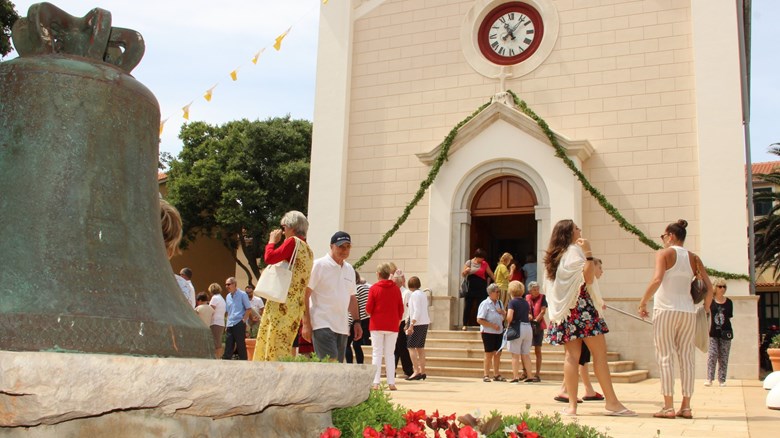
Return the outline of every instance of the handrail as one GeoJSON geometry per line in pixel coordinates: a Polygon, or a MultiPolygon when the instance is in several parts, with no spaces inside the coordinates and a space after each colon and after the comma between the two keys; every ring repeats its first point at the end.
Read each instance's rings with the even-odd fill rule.
{"type": "Polygon", "coordinates": [[[606,307],[612,310],[614,310],[620,313],[635,319],[646,323],[652,325],[652,322],[639,317],[635,315],[625,311],[621,309],[619,309],[609,305],[606,305],[606,307]]]}

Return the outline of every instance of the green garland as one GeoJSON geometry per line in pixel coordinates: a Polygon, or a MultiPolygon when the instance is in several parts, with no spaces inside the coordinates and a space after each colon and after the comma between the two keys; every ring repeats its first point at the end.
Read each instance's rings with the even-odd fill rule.
{"type": "MultiPolygon", "coordinates": [[[[650,239],[639,229],[627,221],[613,205],[594,187],[566,154],[566,150],[558,141],[555,135],[544,120],[531,110],[524,101],[519,99],[513,91],[507,90],[508,94],[512,97],[515,105],[526,115],[535,121],[545,134],[555,150],[555,155],[561,159],[574,174],[584,187],[597,201],[602,208],[617,222],[620,227],[636,236],[642,243],[655,250],[660,250],[662,246],[650,239]]],[[[477,110],[457,124],[449,133],[441,144],[441,148],[432,166],[426,179],[422,181],[413,199],[404,209],[402,214],[388,232],[364,255],[353,265],[357,270],[370,259],[376,251],[383,247],[407,219],[411,211],[415,208],[437,176],[443,164],[448,158],[449,150],[460,128],[490,105],[489,101],[481,106],[477,110]]],[[[726,279],[750,280],[747,275],[729,273],[707,268],[708,274],[726,279]]]]}
{"type": "MultiPolygon", "coordinates": [[[[557,138],[546,122],[527,106],[526,102],[522,100],[512,91],[508,90],[508,94],[511,95],[516,106],[526,115],[535,121],[545,134],[555,150],[555,155],[560,158],[573,173],[581,183],[584,188],[596,199],[599,204],[618,224],[623,229],[636,236],[643,243],[654,250],[662,249],[662,246],[649,238],[639,229],[624,218],[617,209],[607,200],[605,196],[594,187],[566,154],[566,149],[560,145],[557,138]]],[[[749,276],[742,274],[737,274],[724,272],[707,267],[708,274],[726,279],[734,280],[736,279],[745,280],[749,280],[749,276]]]]}
{"type": "Polygon", "coordinates": [[[422,181],[412,201],[404,208],[403,212],[389,231],[385,233],[379,241],[364,255],[354,264],[354,268],[358,269],[373,256],[376,251],[383,247],[387,240],[391,238],[395,233],[407,219],[413,208],[415,208],[435,179],[444,163],[448,158],[449,150],[460,128],[482,111],[490,105],[490,101],[481,106],[474,112],[456,125],[445,138],[441,145],[442,146],[432,166],[426,179],[422,181]]]}

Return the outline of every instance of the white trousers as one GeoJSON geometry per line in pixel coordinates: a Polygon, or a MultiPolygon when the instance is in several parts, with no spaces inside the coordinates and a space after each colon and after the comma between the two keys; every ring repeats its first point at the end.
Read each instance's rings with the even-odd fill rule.
{"type": "Polygon", "coordinates": [[[694,342],[696,314],[687,312],[664,310],[654,310],[653,323],[656,357],[659,367],[663,396],[674,396],[674,367],[672,363],[676,355],[680,366],[680,374],[683,397],[691,397],[693,392],[695,368],[694,359],[694,342]]]}
{"type": "Polygon", "coordinates": [[[386,371],[386,377],[388,385],[395,385],[395,362],[394,351],[398,333],[389,331],[371,331],[372,353],[372,364],[377,367],[373,383],[377,386],[380,382],[382,359],[384,356],[386,371]]]}

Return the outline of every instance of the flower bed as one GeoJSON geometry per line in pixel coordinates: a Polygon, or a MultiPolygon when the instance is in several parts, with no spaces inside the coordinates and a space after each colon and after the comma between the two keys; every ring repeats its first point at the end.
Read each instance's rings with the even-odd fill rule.
{"type": "Polygon", "coordinates": [[[564,423],[560,415],[549,416],[541,414],[533,415],[527,410],[516,416],[503,416],[497,412],[491,412],[489,416],[480,418],[479,414],[466,414],[458,417],[454,414],[441,416],[437,409],[431,416],[422,411],[405,410],[400,406],[392,404],[389,394],[381,390],[372,390],[368,400],[354,407],[333,410],[333,427],[326,429],[319,438],[424,438],[430,436],[438,438],[508,438],[555,438],[559,437],[608,438],[608,436],[591,427],[582,425],[575,422],[564,423]]]}

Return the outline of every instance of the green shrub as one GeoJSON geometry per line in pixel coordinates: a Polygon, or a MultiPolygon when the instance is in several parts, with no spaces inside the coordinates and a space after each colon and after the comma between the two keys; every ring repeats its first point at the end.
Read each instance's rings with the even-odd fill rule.
{"type": "Polygon", "coordinates": [[[344,438],[362,438],[362,433],[366,426],[371,426],[380,431],[386,423],[395,428],[399,428],[407,424],[403,417],[407,410],[399,405],[394,405],[391,401],[390,395],[382,389],[378,390],[371,390],[367,400],[353,407],[341,408],[332,410],[332,424],[341,431],[344,438]]]}
{"type": "Polygon", "coordinates": [[[326,355],[324,358],[321,359],[313,353],[311,354],[301,354],[294,356],[283,356],[278,359],[279,362],[291,362],[320,363],[328,363],[332,362],[329,356],[326,355]]]}
{"type": "Polygon", "coordinates": [[[503,429],[506,427],[516,426],[524,421],[527,425],[529,430],[538,433],[540,437],[549,438],[610,438],[604,433],[600,432],[596,429],[592,427],[579,424],[576,421],[567,423],[563,421],[560,414],[556,413],[552,416],[546,415],[540,412],[533,416],[528,410],[518,416],[504,416],[502,427],[495,432],[487,436],[487,438],[503,438],[507,436],[503,429]]]}

